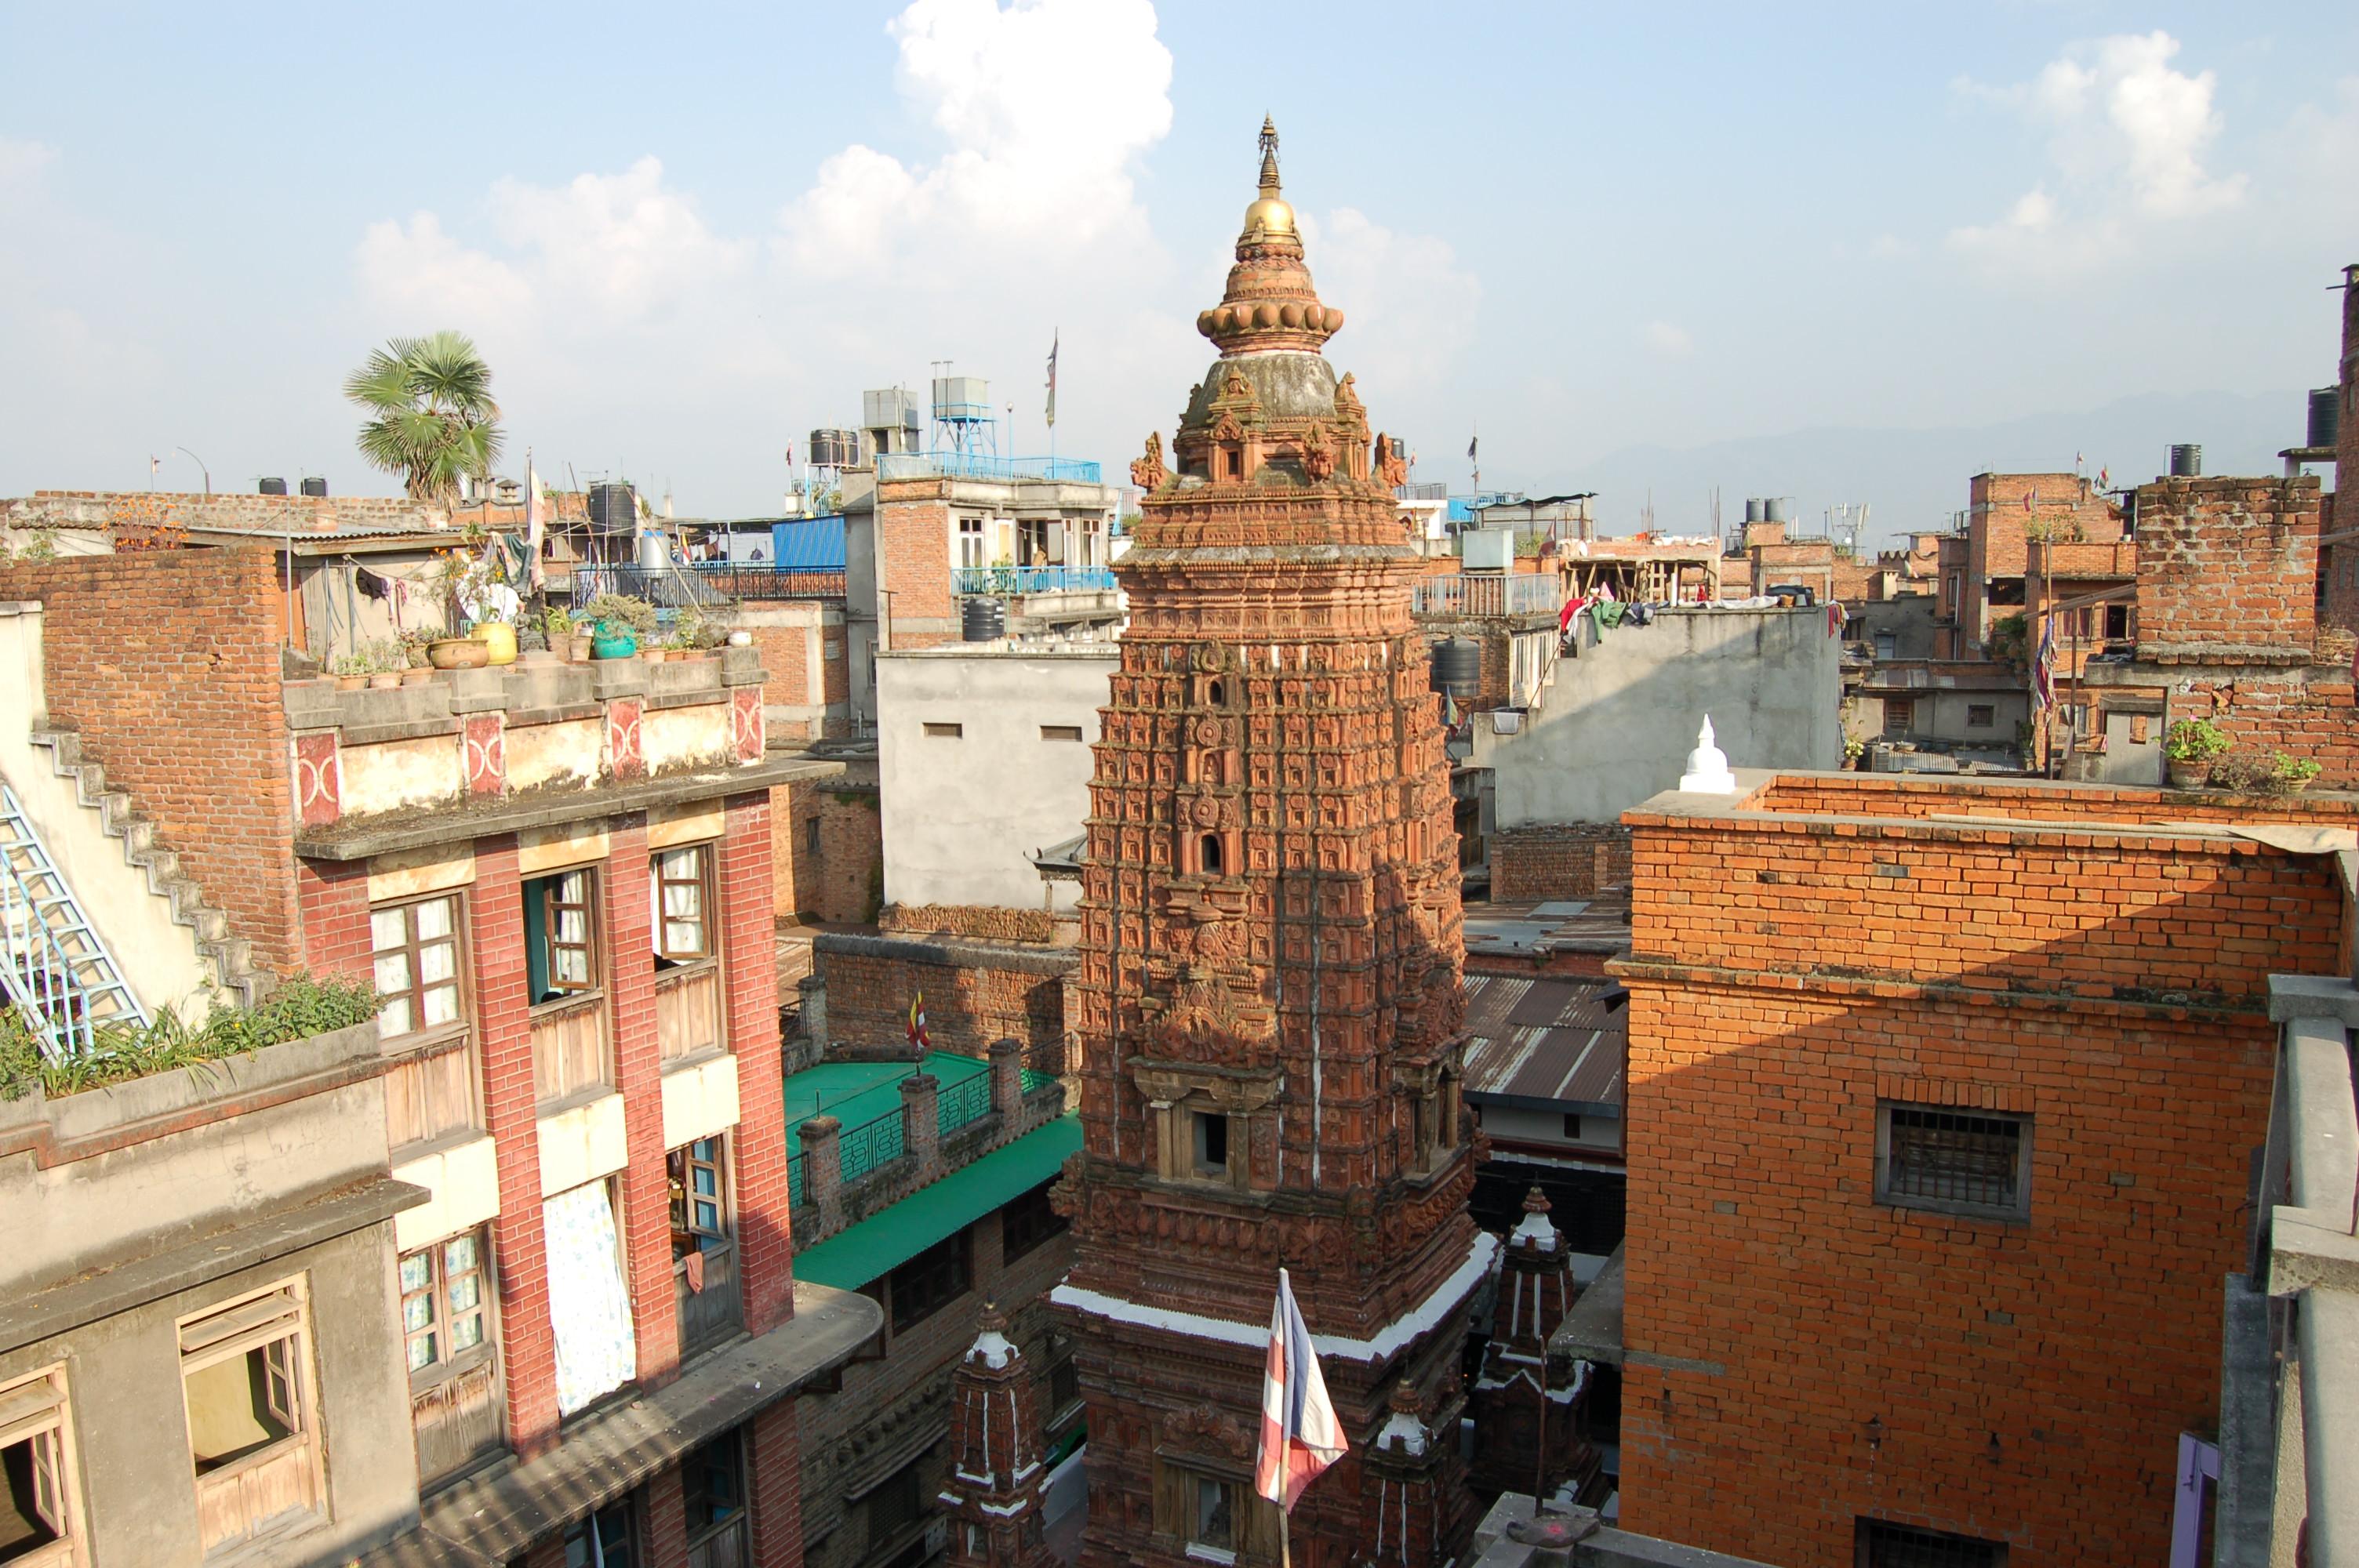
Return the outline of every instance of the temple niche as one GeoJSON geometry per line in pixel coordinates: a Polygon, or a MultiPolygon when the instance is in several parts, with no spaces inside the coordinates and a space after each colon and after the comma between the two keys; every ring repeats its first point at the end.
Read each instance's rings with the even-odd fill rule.
{"type": "Polygon", "coordinates": [[[1251,1490],[1267,1325],[1279,1266],[1288,1268],[1352,1452],[1310,1487],[1291,1519],[1294,1563],[1439,1564],[1463,1551],[1474,1517],[1455,1436],[1465,1397],[1456,1370],[1473,1299],[1498,1250],[1468,1219],[1473,1132],[1459,1105],[1462,955],[1457,859],[1442,738],[1408,601],[1419,565],[1388,486],[1388,462],[1351,375],[1338,376],[1321,351],[1344,318],[1317,297],[1266,124],[1257,196],[1248,207],[1223,299],[1197,322],[1219,351],[1168,443],[1150,436],[1132,475],[1147,493],[1131,550],[1117,566],[1131,607],[1092,784],[1081,971],[1068,990],[1081,1045],[1083,1143],[1058,1194],[1076,1227],[1077,1264],[1054,1297],[1071,1325],[1089,1414],[1087,1564],[1277,1562],[1277,1518],[1251,1490]]]}

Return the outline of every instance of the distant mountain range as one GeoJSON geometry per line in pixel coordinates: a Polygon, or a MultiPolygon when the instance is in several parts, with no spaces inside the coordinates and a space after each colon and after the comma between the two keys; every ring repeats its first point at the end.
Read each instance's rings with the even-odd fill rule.
{"type": "Polygon", "coordinates": [[[1601,532],[1624,535],[1638,528],[1640,510],[1651,488],[1658,527],[1680,535],[1709,532],[1708,492],[1719,486],[1723,534],[1742,524],[1747,496],[1789,496],[1798,531],[1824,533],[1826,510],[1843,503],[1869,503],[1873,511],[1862,544],[1886,546],[1906,531],[1948,527],[1967,503],[1968,479],[1979,471],[2071,471],[2077,451],[2089,476],[2109,468],[2114,487],[2144,482],[2168,470],[2168,447],[2176,442],[2200,443],[2206,474],[2278,474],[2283,467],[2277,453],[2303,440],[2306,393],[2296,391],[2251,395],[2212,392],[2159,393],[2128,397],[2083,413],[2042,413],[1984,427],[1922,429],[1810,428],[1781,435],[1730,439],[1688,449],[1646,446],[1623,449],[1574,470],[1562,489],[1596,491],[1601,532]]]}

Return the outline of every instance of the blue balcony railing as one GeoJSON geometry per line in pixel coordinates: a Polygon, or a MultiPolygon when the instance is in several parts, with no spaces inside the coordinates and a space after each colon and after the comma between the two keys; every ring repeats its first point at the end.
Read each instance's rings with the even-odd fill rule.
{"type": "Polygon", "coordinates": [[[1110,568],[1073,567],[986,567],[954,568],[953,592],[962,595],[1006,597],[1045,593],[1090,591],[1112,592],[1117,585],[1110,568]]]}
{"type": "Polygon", "coordinates": [[[879,481],[946,477],[1009,481],[1030,480],[1102,484],[1102,466],[1094,461],[1033,457],[1006,458],[962,452],[930,451],[919,453],[886,453],[876,458],[879,481]]]}

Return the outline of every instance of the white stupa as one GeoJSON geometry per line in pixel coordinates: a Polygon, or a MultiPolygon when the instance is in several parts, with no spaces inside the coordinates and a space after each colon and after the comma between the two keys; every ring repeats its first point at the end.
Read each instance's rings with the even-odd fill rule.
{"type": "Polygon", "coordinates": [[[1701,725],[1698,744],[1687,760],[1687,769],[1677,787],[1684,793],[1735,794],[1739,785],[1729,766],[1727,758],[1715,745],[1712,722],[1707,713],[1701,725]]]}

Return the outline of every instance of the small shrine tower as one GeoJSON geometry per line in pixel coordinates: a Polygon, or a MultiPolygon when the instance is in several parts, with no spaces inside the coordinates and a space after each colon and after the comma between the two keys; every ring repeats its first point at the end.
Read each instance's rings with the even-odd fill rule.
{"type": "Polygon", "coordinates": [[[1007,1319],[989,1303],[981,1313],[979,1335],[952,1373],[951,1406],[954,1456],[947,1483],[938,1496],[951,1521],[950,1568],[1057,1568],[1057,1561],[1046,1547],[1042,1489],[1045,1473],[1032,1379],[1016,1346],[1006,1336],[1007,1319]]]}
{"type": "Polygon", "coordinates": [[[1577,1419],[1585,1391],[1586,1368],[1560,1375],[1549,1366],[1549,1345],[1578,1295],[1564,1239],[1549,1219],[1550,1204],[1536,1185],[1523,1201],[1525,1217],[1509,1238],[1499,1281],[1491,1334],[1472,1400],[1475,1425],[1474,1485],[1488,1496],[1510,1490],[1546,1496],[1569,1480],[1578,1488],[1597,1473],[1601,1456],[1577,1435],[1577,1419]]]}

